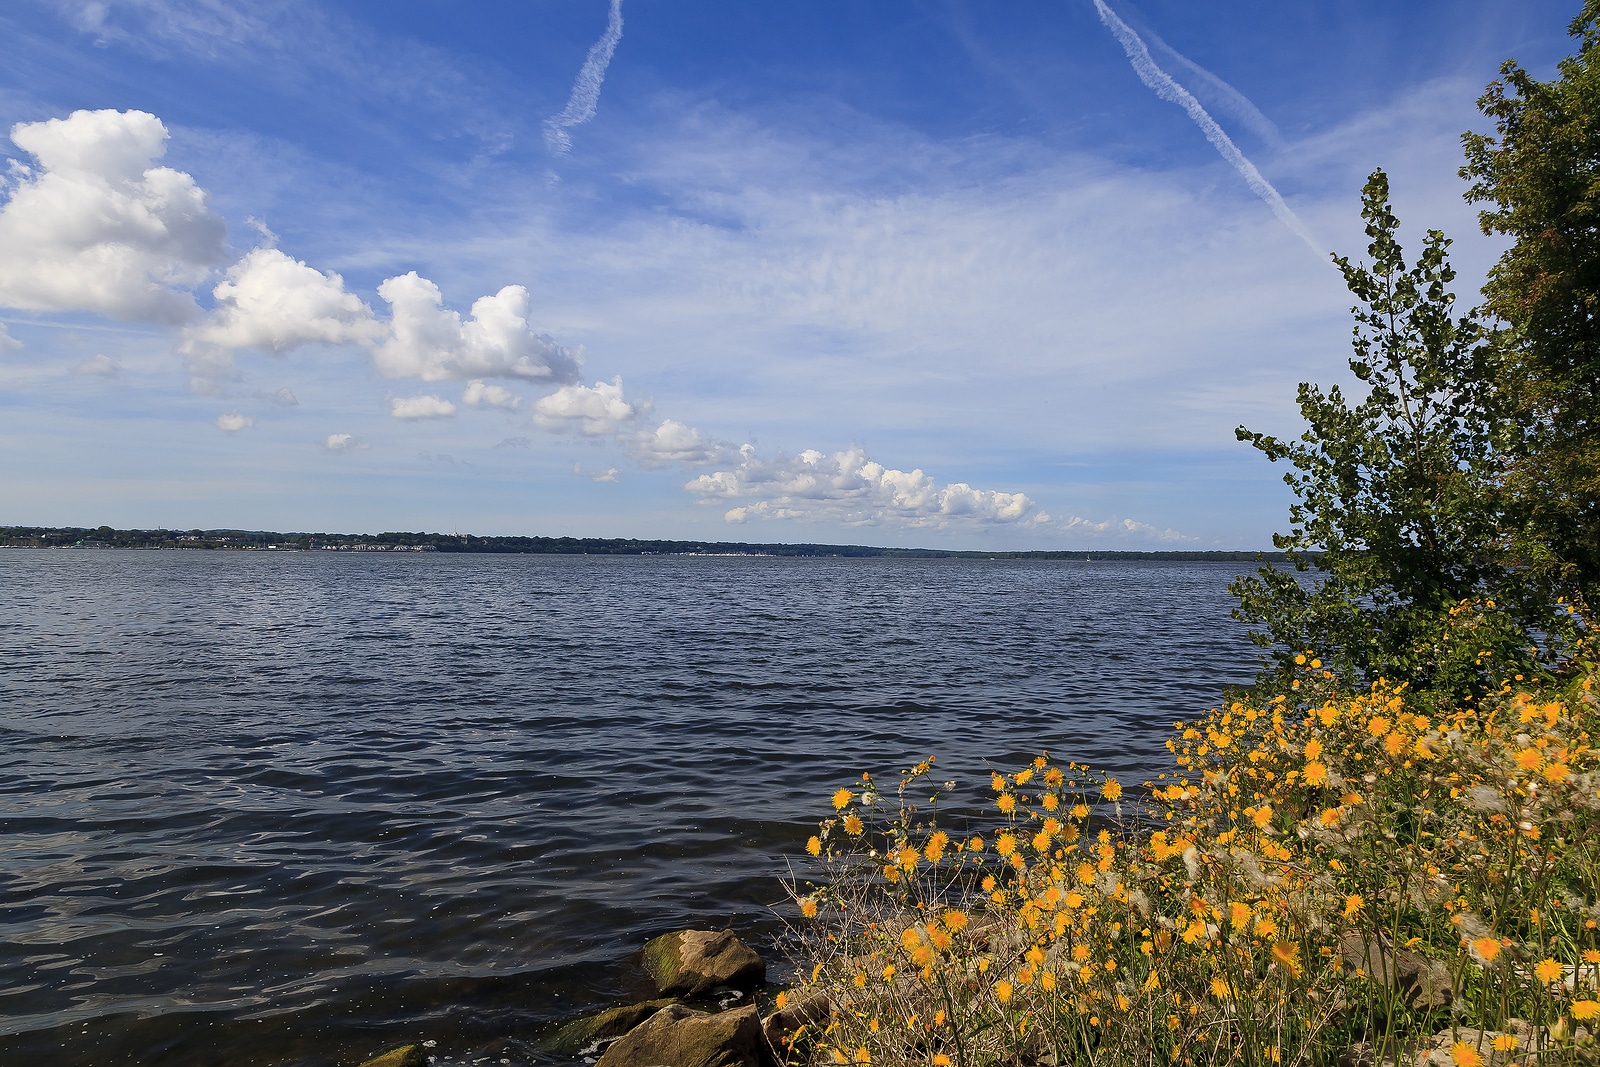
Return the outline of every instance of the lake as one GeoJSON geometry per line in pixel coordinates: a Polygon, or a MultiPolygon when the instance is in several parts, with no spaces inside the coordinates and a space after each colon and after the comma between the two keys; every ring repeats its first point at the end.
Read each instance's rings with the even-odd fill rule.
{"type": "Polygon", "coordinates": [[[536,1035],[551,1019],[649,994],[630,958],[649,936],[687,925],[730,925],[762,951],[781,924],[783,876],[835,790],[868,770],[886,776],[932,753],[969,805],[986,800],[989,765],[1013,769],[1042,749],[1140,781],[1166,768],[1165,732],[1252,675],[1255,658],[1224,587],[1248,564],[1215,563],[5,550],[0,563],[0,1062],[68,1064],[347,1065],[397,1043],[428,1040],[438,1063],[537,1063],[536,1035]]]}

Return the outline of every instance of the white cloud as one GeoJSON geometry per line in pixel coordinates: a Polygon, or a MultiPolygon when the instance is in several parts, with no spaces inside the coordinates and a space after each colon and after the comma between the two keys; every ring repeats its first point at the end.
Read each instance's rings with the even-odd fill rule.
{"type": "Polygon", "coordinates": [[[463,403],[470,407],[491,407],[506,410],[514,410],[521,406],[522,397],[512,393],[503,387],[492,384],[486,384],[481,380],[475,379],[468,382],[463,394],[463,403]]]}
{"type": "Polygon", "coordinates": [[[1132,540],[1168,543],[1197,541],[1197,539],[1170,528],[1164,529],[1131,519],[1112,518],[1098,522],[1074,516],[1066,520],[1060,527],[1064,532],[1080,537],[1114,539],[1120,542],[1132,540]]]}
{"type": "Polygon", "coordinates": [[[230,433],[238,432],[254,425],[254,418],[236,412],[231,412],[220,416],[215,420],[214,425],[220,430],[230,433]]]}
{"type": "Polygon", "coordinates": [[[335,452],[361,450],[368,448],[369,446],[355,438],[351,433],[334,433],[326,437],[323,447],[326,451],[335,452]]]}
{"type": "Polygon", "coordinates": [[[620,479],[618,467],[611,467],[602,471],[585,471],[581,463],[575,462],[572,469],[574,474],[581,477],[585,477],[597,483],[617,483],[620,479]]]}
{"type": "Polygon", "coordinates": [[[883,467],[858,447],[828,455],[812,450],[764,461],[756,456],[754,446],[746,445],[740,449],[741,460],[735,468],[697,477],[684,487],[707,501],[749,499],[754,502],[734,507],[724,514],[729,522],[743,522],[758,518],[832,520],[851,525],[891,524],[909,527],[946,527],[957,523],[1042,525],[1050,520],[1026,494],[975,489],[964,482],[940,486],[920,469],[907,472],[883,467]]]}
{"type": "Polygon", "coordinates": [[[505,378],[560,382],[575,381],[579,370],[579,356],[555,343],[550,337],[531,333],[528,320],[531,301],[528,291],[520,285],[508,285],[492,296],[481,297],[472,304],[471,317],[464,322],[459,313],[444,307],[439,286],[413,272],[385,280],[378,288],[379,295],[392,306],[389,338],[372,354],[377,370],[387,378],[413,377],[428,381],[459,379],[505,378]]]}
{"type": "Polygon", "coordinates": [[[15,350],[22,348],[22,343],[11,336],[8,332],[4,323],[0,321],[0,352],[15,350]]]}
{"type": "Polygon", "coordinates": [[[570,154],[571,140],[567,130],[590,120],[596,113],[600,93],[607,67],[621,38],[623,26],[620,0],[611,0],[607,25],[600,38],[592,45],[574,82],[568,102],[562,112],[545,121],[545,140],[551,151],[560,155],[570,154]]]}
{"type": "Polygon", "coordinates": [[[212,267],[224,260],[225,227],[189,174],[151,165],[164,154],[167,129],[157,117],[141,111],[79,110],[66,118],[14,125],[11,141],[36,159],[37,168],[14,163],[12,195],[0,211],[0,306],[46,311],[90,311],[121,319],[180,324],[199,314],[189,288],[203,281],[212,267]]]}
{"type": "Polygon", "coordinates": [[[250,348],[280,352],[308,343],[337,344],[364,343],[375,344],[385,336],[385,328],[374,319],[371,307],[345,289],[341,275],[321,272],[274,248],[257,248],[229,267],[226,279],[212,290],[218,305],[205,321],[187,332],[185,351],[204,344],[226,349],[250,348]]]}
{"type": "Polygon", "coordinates": [[[593,437],[612,437],[622,444],[633,458],[647,466],[659,466],[671,463],[704,464],[717,461],[725,452],[724,446],[698,430],[672,419],[666,419],[652,428],[646,421],[652,406],[649,402],[630,402],[625,395],[622,379],[618,375],[611,383],[597,382],[593,386],[569,385],[538,399],[533,405],[534,423],[549,432],[574,432],[593,437]]]}
{"type": "Polygon", "coordinates": [[[689,464],[703,464],[715,462],[723,455],[724,447],[698,430],[667,418],[653,430],[644,430],[626,441],[629,452],[637,459],[649,465],[657,465],[674,462],[689,464]]]}
{"type": "Polygon", "coordinates": [[[273,392],[259,391],[252,394],[255,398],[267,401],[281,407],[291,407],[298,406],[299,402],[294,393],[287,387],[282,387],[273,392]]]}
{"type": "Polygon", "coordinates": [[[122,369],[121,365],[102,352],[82,361],[73,368],[73,372],[80,375],[110,378],[119,376],[122,369]]]}
{"type": "Polygon", "coordinates": [[[618,375],[612,383],[596,382],[592,388],[573,383],[533,402],[533,416],[536,424],[552,432],[576,431],[591,436],[614,435],[641,415],[641,409],[625,399],[622,380],[618,375]]]}
{"type": "Polygon", "coordinates": [[[415,420],[455,416],[456,408],[453,403],[432,395],[422,395],[413,397],[391,399],[391,415],[395,418],[405,420],[415,420]]]}

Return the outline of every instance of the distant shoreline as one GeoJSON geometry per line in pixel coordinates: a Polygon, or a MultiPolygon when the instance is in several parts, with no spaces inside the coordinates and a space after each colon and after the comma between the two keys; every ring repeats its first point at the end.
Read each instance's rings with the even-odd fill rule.
{"type": "Polygon", "coordinates": [[[218,551],[438,552],[482,554],[727,556],[766,557],[891,558],[1100,561],[1137,560],[1219,562],[1283,561],[1284,553],[1276,551],[1222,550],[1135,551],[1086,549],[1014,551],[955,550],[847,545],[725,542],[610,538],[588,538],[391,532],[376,534],[283,533],[268,531],[218,530],[135,530],[0,526],[0,548],[123,549],[153,549],[218,551]]]}

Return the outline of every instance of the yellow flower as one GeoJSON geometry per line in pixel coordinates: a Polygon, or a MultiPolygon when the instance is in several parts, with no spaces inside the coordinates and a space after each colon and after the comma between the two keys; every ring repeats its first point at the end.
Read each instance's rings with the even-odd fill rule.
{"type": "Polygon", "coordinates": [[[1580,1000],[1572,1003],[1572,1016],[1579,1021],[1586,1021],[1600,1017],[1600,1002],[1593,1000],[1580,1000]]]}
{"type": "Polygon", "coordinates": [[[1514,1051],[1518,1043],[1517,1037],[1511,1034],[1499,1034],[1493,1039],[1492,1046],[1496,1051],[1505,1052],[1514,1051]]]}
{"type": "Polygon", "coordinates": [[[1301,964],[1299,958],[1299,946],[1298,942],[1282,941],[1272,943],[1271,954],[1275,963],[1295,977],[1299,977],[1301,970],[1301,964]]]}
{"type": "Polygon", "coordinates": [[[1593,964],[1600,964],[1600,949],[1588,949],[1583,952],[1582,956],[1583,962],[1593,964]]]}
{"type": "Polygon", "coordinates": [[[1052,839],[1049,832],[1045,830],[1041,830],[1032,840],[1033,847],[1036,851],[1044,852],[1049,851],[1052,839]]]}
{"type": "Polygon", "coordinates": [[[1363,898],[1358,894],[1351,894],[1346,899],[1343,911],[1344,917],[1348,919],[1357,915],[1362,911],[1364,904],[1363,898]]]}
{"type": "Polygon", "coordinates": [[[893,963],[884,967],[880,975],[885,982],[892,980],[896,972],[896,967],[893,963]]]}
{"type": "Polygon", "coordinates": [[[1006,814],[1010,814],[1014,812],[1016,807],[1016,799],[1014,795],[1009,793],[1004,793],[997,799],[996,804],[1000,811],[1006,814]]]}
{"type": "Polygon", "coordinates": [[[996,983],[994,988],[997,999],[1002,1003],[1008,1003],[1012,997],[1014,989],[1012,985],[1009,981],[1001,980],[996,983]]]}
{"type": "Polygon", "coordinates": [[[1311,761],[1319,759],[1323,749],[1322,743],[1317,738],[1313,738],[1306,743],[1304,750],[1304,755],[1307,760],[1311,761]]]}
{"type": "Polygon", "coordinates": [[[1003,833],[998,838],[996,842],[996,849],[1001,857],[1009,857],[1016,849],[1016,840],[1013,834],[1007,833],[1003,833]]]}
{"type": "Polygon", "coordinates": [[[1391,756],[1398,756],[1406,750],[1407,742],[1406,737],[1397,730],[1388,734],[1384,740],[1386,752],[1391,756]]]}
{"type": "Polygon", "coordinates": [[[1518,768],[1524,771],[1533,771],[1538,769],[1542,761],[1541,755],[1537,749],[1531,748],[1523,748],[1515,754],[1515,761],[1518,768]]]}
{"type": "Polygon", "coordinates": [[[1166,1019],[1166,1026],[1169,1031],[1175,1031],[1179,1029],[1181,1025],[1181,1021],[1179,1015],[1168,1015],[1166,1019]]]}
{"type": "Polygon", "coordinates": [[[1078,882],[1084,885],[1091,885],[1095,882],[1096,873],[1094,867],[1087,863],[1080,863],[1077,867],[1075,872],[1078,882]]]}
{"type": "Polygon", "coordinates": [[[994,791],[999,792],[1003,791],[1007,785],[1004,777],[997,773],[992,773],[991,780],[991,785],[994,791]]]}
{"type": "Polygon", "coordinates": [[[1274,814],[1272,807],[1268,804],[1264,804],[1252,811],[1250,816],[1253,822],[1258,828],[1265,829],[1270,825],[1274,814]]]}
{"type": "Polygon", "coordinates": [[[1325,765],[1319,762],[1311,762],[1306,765],[1303,772],[1304,781],[1309,785],[1318,786],[1326,784],[1327,778],[1327,769],[1325,765]]]}
{"type": "Polygon", "coordinates": [[[861,1064],[871,1064],[871,1056],[869,1051],[865,1046],[861,1046],[856,1051],[854,1055],[854,1062],[861,1064]]]}
{"type": "Polygon", "coordinates": [[[1121,784],[1114,778],[1107,778],[1102,786],[1101,793],[1102,798],[1107,801],[1114,802],[1119,800],[1123,791],[1121,784]]]}
{"type": "Polygon", "coordinates": [[[1553,983],[1562,977],[1563,970],[1560,964],[1550,958],[1546,958],[1535,965],[1534,970],[1535,977],[1542,983],[1553,983]]]}
{"type": "Polygon", "coordinates": [[[1380,737],[1388,733],[1391,725],[1389,720],[1382,716],[1374,716],[1368,722],[1367,727],[1369,734],[1374,737],[1380,737]]]}
{"type": "Polygon", "coordinates": [[[941,1053],[935,1054],[932,1060],[933,1067],[951,1067],[951,1060],[949,1056],[941,1053]]]}
{"type": "Polygon", "coordinates": [[[822,848],[821,839],[817,836],[813,835],[807,841],[805,847],[806,852],[814,857],[819,856],[822,848]]]}
{"type": "Polygon", "coordinates": [[[1200,919],[1194,919],[1185,929],[1181,935],[1186,944],[1193,944],[1206,938],[1206,924],[1200,919]]]}
{"type": "Polygon", "coordinates": [[[815,899],[811,897],[807,897],[800,900],[800,910],[802,915],[808,919],[815,918],[818,912],[818,905],[815,899]]]}
{"type": "Polygon", "coordinates": [[[1471,1045],[1462,1041],[1457,1041],[1452,1044],[1449,1051],[1451,1060],[1456,1067],[1482,1067],[1483,1059],[1480,1053],[1471,1045]]]}
{"type": "Polygon", "coordinates": [[[1247,903],[1235,901],[1229,903],[1229,915],[1231,924],[1236,931],[1243,931],[1247,926],[1252,913],[1250,907],[1247,903]]]}
{"type": "Polygon", "coordinates": [[[941,831],[936,831],[929,839],[924,850],[927,860],[932,863],[938,863],[942,858],[949,841],[948,835],[941,831]]]}
{"type": "Polygon", "coordinates": [[[849,789],[841,788],[832,796],[832,803],[836,810],[841,810],[850,804],[854,798],[854,794],[849,789]]]}
{"type": "Polygon", "coordinates": [[[1226,979],[1220,976],[1212,978],[1210,984],[1210,991],[1218,1000],[1225,1000],[1231,998],[1231,990],[1226,979]]]}
{"type": "Polygon", "coordinates": [[[1551,764],[1544,769],[1543,774],[1546,779],[1552,783],[1557,783],[1566,779],[1569,774],[1569,768],[1565,763],[1557,762],[1551,764]]]}
{"type": "Polygon", "coordinates": [[[850,814],[844,821],[844,827],[847,833],[852,836],[858,836],[864,831],[864,824],[860,817],[854,814],[850,814]]]}
{"type": "Polygon", "coordinates": [[[952,909],[945,912],[942,917],[942,921],[946,928],[952,932],[959,932],[967,927],[970,918],[960,910],[952,909]]]}
{"type": "Polygon", "coordinates": [[[1471,940],[1468,946],[1473,955],[1479,958],[1485,963],[1492,963],[1501,951],[1500,941],[1493,937],[1483,937],[1471,940]]]}
{"type": "Polygon", "coordinates": [[[1025,769],[1014,776],[1015,785],[1021,786],[1027,784],[1032,778],[1035,772],[1031,769],[1025,769]]]}

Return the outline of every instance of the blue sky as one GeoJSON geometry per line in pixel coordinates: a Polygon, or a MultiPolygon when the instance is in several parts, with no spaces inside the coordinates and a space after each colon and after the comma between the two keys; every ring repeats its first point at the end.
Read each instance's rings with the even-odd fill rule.
{"type": "Polygon", "coordinates": [[[1361,252],[1358,189],[1373,166],[1388,168],[1411,248],[1431,226],[1453,236],[1464,306],[1498,251],[1461,198],[1459,134],[1486,126],[1472,102],[1508,56],[1546,76],[1571,46],[1564,29],[1577,4],[1524,0],[1389,3],[969,2],[668,3],[658,0],[279,2],[13,2],[0,9],[0,146],[10,163],[0,209],[0,523],[372,531],[397,529],[1002,548],[1260,548],[1286,519],[1281,473],[1233,438],[1234,426],[1295,433],[1294,383],[1344,381],[1349,299],[1325,251],[1361,252]]]}

